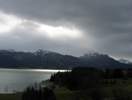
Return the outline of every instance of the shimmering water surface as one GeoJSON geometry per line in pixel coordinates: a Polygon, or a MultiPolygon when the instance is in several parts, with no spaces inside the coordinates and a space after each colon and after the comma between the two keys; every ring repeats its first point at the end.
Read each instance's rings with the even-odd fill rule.
{"type": "Polygon", "coordinates": [[[0,93],[10,92],[17,91],[21,91],[25,89],[26,87],[35,83],[38,83],[45,80],[49,79],[51,75],[59,71],[66,71],[64,70],[49,70],[33,69],[0,69],[0,93]]]}

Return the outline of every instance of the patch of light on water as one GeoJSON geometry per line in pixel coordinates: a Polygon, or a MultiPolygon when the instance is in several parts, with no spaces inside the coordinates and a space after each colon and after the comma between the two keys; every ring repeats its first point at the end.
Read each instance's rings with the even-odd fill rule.
{"type": "Polygon", "coordinates": [[[22,72],[20,71],[31,72],[48,72],[53,73],[62,72],[71,71],[69,70],[61,70],[57,69],[59,70],[53,69],[10,69],[0,68],[0,71],[13,71],[11,70],[16,71],[22,72]]]}

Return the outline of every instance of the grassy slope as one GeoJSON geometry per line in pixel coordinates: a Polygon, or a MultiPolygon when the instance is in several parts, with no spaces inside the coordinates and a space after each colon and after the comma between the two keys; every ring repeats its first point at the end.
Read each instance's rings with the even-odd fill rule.
{"type": "MultiPolygon", "coordinates": [[[[104,92],[103,91],[103,96],[104,94],[106,98],[109,98],[109,100],[112,100],[113,95],[114,97],[113,90],[116,91],[120,92],[119,95],[131,95],[132,91],[132,79],[125,80],[119,79],[114,80],[117,82],[115,84],[111,84],[107,85],[109,84],[103,86],[103,88],[102,88],[104,92]]],[[[76,98],[79,100],[91,100],[88,95],[84,95],[82,94],[78,91],[71,91],[65,88],[57,88],[56,90],[55,88],[56,97],[57,95],[57,100],[76,100],[76,98]]]]}

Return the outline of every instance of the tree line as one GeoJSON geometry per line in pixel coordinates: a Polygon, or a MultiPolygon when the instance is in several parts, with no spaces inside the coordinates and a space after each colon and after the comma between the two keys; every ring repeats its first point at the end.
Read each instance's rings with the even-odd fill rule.
{"type": "MultiPolygon", "coordinates": [[[[70,89],[86,89],[90,87],[100,86],[101,85],[106,83],[104,82],[108,83],[107,82],[106,80],[123,79],[125,80],[129,78],[132,78],[132,69],[103,69],[89,68],[85,68],[77,67],[79,68],[75,68],[70,72],[59,72],[51,76],[50,81],[61,86],[65,86],[69,88],[70,89]]],[[[113,82],[114,84],[114,81],[113,82]]]]}

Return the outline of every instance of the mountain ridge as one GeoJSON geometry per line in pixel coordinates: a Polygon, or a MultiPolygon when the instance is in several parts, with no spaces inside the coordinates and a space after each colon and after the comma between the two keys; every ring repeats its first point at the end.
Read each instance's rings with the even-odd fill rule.
{"type": "Polygon", "coordinates": [[[91,53],[83,55],[84,56],[77,57],[70,55],[65,55],[58,53],[49,51],[39,50],[35,52],[25,52],[21,51],[7,50],[0,50],[0,67],[3,68],[34,68],[51,69],[71,69],[75,67],[88,67],[105,68],[131,68],[132,66],[132,64],[127,64],[114,59],[115,58],[110,57],[109,55],[96,53],[91,53]],[[27,66],[29,67],[26,67],[27,66]]]}

